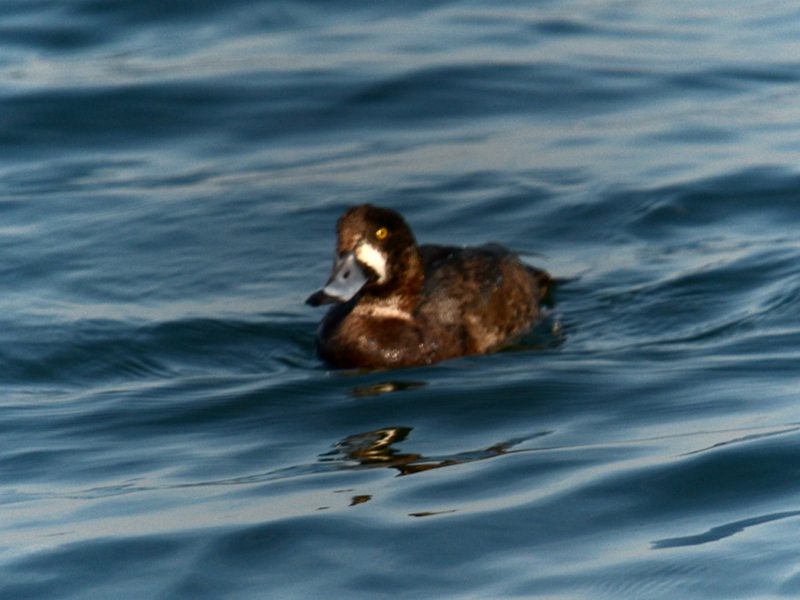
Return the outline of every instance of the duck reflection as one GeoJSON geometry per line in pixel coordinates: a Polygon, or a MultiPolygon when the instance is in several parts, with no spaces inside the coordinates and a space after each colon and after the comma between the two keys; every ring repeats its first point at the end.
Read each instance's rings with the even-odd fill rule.
{"type": "Polygon", "coordinates": [[[546,435],[550,432],[544,432],[522,438],[517,438],[485,448],[446,456],[428,457],[415,453],[403,453],[392,446],[406,439],[413,429],[408,427],[391,427],[383,429],[351,435],[336,444],[333,450],[320,456],[322,462],[340,462],[343,469],[388,468],[397,469],[401,476],[439,468],[483,460],[509,453],[513,447],[529,439],[546,435]]]}
{"type": "Polygon", "coordinates": [[[371,385],[355,387],[351,391],[351,396],[358,398],[365,398],[377,396],[386,393],[406,390],[425,386],[427,382],[414,382],[388,381],[371,385]]]}

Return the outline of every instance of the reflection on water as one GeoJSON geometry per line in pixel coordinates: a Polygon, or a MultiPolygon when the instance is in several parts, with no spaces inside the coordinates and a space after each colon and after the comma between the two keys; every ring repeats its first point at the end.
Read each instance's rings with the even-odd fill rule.
{"type": "Polygon", "coordinates": [[[402,453],[392,446],[405,440],[413,429],[408,427],[392,427],[349,436],[336,444],[334,449],[320,457],[320,461],[342,463],[342,468],[393,468],[398,470],[401,476],[439,468],[464,464],[483,460],[508,454],[514,447],[526,441],[546,435],[551,432],[544,432],[499,443],[486,448],[449,455],[433,457],[428,457],[415,453],[402,453]]]}
{"type": "Polygon", "coordinates": [[[390,392],[406,390],[426,386],[427,382],[410,382],[388,381],[380,383],[364,386],[359,386],[352,389],[350,395],[356,398],[364,398],[371,397],[390,392]]]}

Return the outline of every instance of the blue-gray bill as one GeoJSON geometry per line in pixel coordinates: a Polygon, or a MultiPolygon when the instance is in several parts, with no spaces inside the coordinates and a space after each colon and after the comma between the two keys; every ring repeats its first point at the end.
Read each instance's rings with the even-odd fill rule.
{"type": "Polygon", "coordinates": [[[350,252],[342,256],[337,257],[330,277],[322,288],[307,298],[306,303],[312,306],[317,306],[328,303],[343,303],[352,299],[368,281],[367,275],[357,261],[354,253],[350,252]]]}

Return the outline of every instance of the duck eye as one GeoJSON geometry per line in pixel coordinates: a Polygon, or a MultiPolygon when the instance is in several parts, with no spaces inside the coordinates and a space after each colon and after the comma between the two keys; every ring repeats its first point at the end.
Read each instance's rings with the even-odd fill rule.
{"type": "Polygon", "coordinates": [[[388,235],[388,230],[384,227],[382,227],[375,232],[375,236],[378,240],[382,240],[385,239],[388,235]]]}

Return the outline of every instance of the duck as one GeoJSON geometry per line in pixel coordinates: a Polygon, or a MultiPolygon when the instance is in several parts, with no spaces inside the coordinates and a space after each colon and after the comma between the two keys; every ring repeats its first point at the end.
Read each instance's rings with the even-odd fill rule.
{"type": "Polygon", "coordinates": [[[419,245],[405,219],[396,210],[364,203],[347,209],[337,222],[337,240],[332,271],[326,283],[305,301],[311,306],[332,305],[321,321],[316,338],[317,356],[334,368],[381,370],[429,365],[448,359],[497,351],[519,340],[539,321],[555,282],[547,272],[523,263],[515,252],[496,242],[477,246],[419,245]]]}

